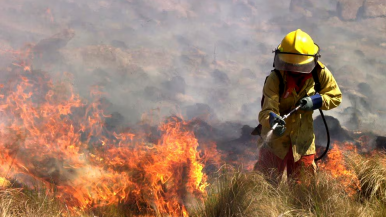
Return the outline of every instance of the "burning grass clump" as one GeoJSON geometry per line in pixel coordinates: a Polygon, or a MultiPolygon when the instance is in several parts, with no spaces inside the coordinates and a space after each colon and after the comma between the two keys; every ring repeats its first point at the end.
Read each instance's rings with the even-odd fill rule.
{"type": "MultiPolygon", "coordinates": [[[[243,216],[352,216],[386,216],[386,198],[385,194],[386,178],[386,157],[384,153],[374,153],[371,157],[351,153],[344,156],[345,167],[358,177],[360,187],[352,194],[348,189],[347,182],[337,179],[326,167],[320,168],[316,176],[305,176],[296,181],[290,179],[274,180],[267,180],[262,173],[241,171],[225,165],[216,173],[211,175],[210,184],[207,188],[207,196],[203,199],[192,199],[186,206],[188,216],[218,217],[243,216]]],[[[38,191],[9,188],[0,191],[0,216],[73,216],[75,212],[68,210],[63,202],[55,199],[55,196],[38,191]]],[[[123,203],[103,206],[77,213],[76,216],[97,216],[101,217],[108,216],[166,216],[158,212],[137,213],[138,207],[123,203]]]]}

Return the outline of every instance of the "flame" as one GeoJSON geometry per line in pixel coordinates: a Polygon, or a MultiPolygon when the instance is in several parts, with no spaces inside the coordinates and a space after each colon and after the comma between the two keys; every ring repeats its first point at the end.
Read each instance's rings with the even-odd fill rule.
{"type": "Polygon", "coordinates": [[[339,180],[340,183],[345,187],[345,191],[350,195],[355,195],[356,191],[360,189],[360,184],[358,178],[353,170],[349,169],[345,164],[344,153],[347,152],[357,152],[356,148],[353,144],[349,143],[345,143],[341,145],[339,144],[334,144],[332,149],[330,149],[327,156],[327,161],[320,163],[319,168],[322,170],[326,171],[331,174],[333,178],[339,180]]]}
{"type": "Polygon", "coordinates": [[[137,132],[126,131],[120,132],[109,132],[104,125],[104,121],[107,117],[98,98],[103,93],[95,87],[91,92],[95,100],[88,103],[75,93],[71,85],[64,82],[53,83],[44,73],[40,74],[26,69],[24,64],[14,64],[22,69],[13,74],[13,82],[3,84],[0,89],[0,110],[1,114],[0,131],[1,140],[0,171],[3,177],[14,179],[32,189],[42,185],[75,212],[81,210],[121,203],[135,204],[139,212],[176,216],[189,216],[185,206],[192,197],[200,199],[205,198],[205,189],[208,185],[204,170],[205,154],[198,150],[199,144],[188,122],[178,117],[169,118],[159,125],[160,138],[154,143],[147,142],[147,136],[137,132]]]}

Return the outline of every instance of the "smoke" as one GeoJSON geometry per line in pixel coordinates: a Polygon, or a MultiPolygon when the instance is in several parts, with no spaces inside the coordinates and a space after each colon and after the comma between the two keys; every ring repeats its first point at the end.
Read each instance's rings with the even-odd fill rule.
{"type": "MultiPolygon", "coordinates": [[[[96,1],[87,0],[80,2],[69,0],[50,1],[46,0],[20,0],[3,3],[0,42],[3,49],[19,49],[28,44],[33,44],[33,69],[48,72],[54,81],[61,79],[58,73],[67,72],[71,74],[74,87],[85,99],[89,97],[91,88],[96,86],[105,93],[104,98],[111,105],[109,109],[116,120],[134,123],[141,121],[144,113],[158,109],[161,117],[180,113],[189,119],[196,115],[214,125],[227,122],[234,122],[255,126],[260,108],[261,92],[265,78],[272,68],[273,56],[271,52],[280,42],[285,34],[299,28],[310,34],[321,48],[322,60],[333,73],[344,94],[342,106],[327,113],[336,117],[349,129],[362,130],[376,130],[382,134],[384,90],[385,77],[383,73],[386,63],[384,59],[386,23],[384,17],[368,18],[361,16],[352,21],[343,21],[336,1],[269,1],[229,0],[189,1],[185,0],[151,1],[130,0],[96,1]]],[[[7,67],[11,62],[3,55],[2,66],[7,67]]]]}

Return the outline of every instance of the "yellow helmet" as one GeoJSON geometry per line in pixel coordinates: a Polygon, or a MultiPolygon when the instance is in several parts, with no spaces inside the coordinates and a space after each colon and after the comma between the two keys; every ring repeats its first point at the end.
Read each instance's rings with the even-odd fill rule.
{"type": "Polygon", "coordinates": [[[319,52],[319,48],[317,44],[315,44],[311,37],[306,33],[299,29],[289,33],[285,36],[280,44],[275,51],[275,56],[274,65],[275,69],[279,70],[306,73],[310,73],[315,66],[318,58],[320,57],[319,52]]]}

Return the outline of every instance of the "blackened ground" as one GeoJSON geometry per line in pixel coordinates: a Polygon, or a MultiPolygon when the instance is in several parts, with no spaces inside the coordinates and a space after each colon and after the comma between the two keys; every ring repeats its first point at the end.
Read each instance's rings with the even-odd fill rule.
{"type": "MultiPolygon", "coordinates": [[[[193,131],[199,143],[199,149],[204,152],[209,145],[215,142],[220,161],[215,163],[225,163],[237,166],[244,166],[244,168],[248,168],[256,162],[258,153],[257,144],[258,136],[252,136],[251,133],[254,127],[237,122],[216,122],[212,123],[213,119],[206,119],[194,118],[187,122],[190,123],[184,127],[188,130],[193,131]]],[[[329,129],[331,141],[330,145],[330,149],[337,145],[343,144],[349,142],[357,146],[359,151],[363,151],[362,149],[369,151],[375,147],[372,143],[375,141],[377,149],[386,149],[386,137],[378,136],[371,133],[353,132],[342,127],[338,119],[331,116],[325,116],[329,129]]],[[[325,150],[327,141],[327,136],[324,123],[320,115],[314,121],[314,128],[317,157],[321,155],[325,150]]],[[[161,136],[159,129],[146,124],[139,127],[142,132],[146,133],[149,143],[157,143],[161,136]]],[[[106,119],[105,126],[109,129],[122,129],[122,117],[119,113],[113,112],[110,117],[106,119]]],[[[214,114],[207,105],[197,105],[190,110],[200,111],[206,114],[214,114]]],[[[206,170],[216,170],[216,166],[208,162],[206,170]]],[[[164,119],[168,121],[182,120],[175,116],[164,119]]],[[[190,115],[193,116],[192,112],[190,115]]]]}
{"type": "MultiPolygon", "coordinates": [[[[336,141],[337,142],[342,142],[347,141],[352,142],[353,140],[352,136],[350,136],[350,134],[346,129],[342,128],[341,124],[340,124],[339,120],[331,116],[326,115],[325,118],[329,129],[331,141],[332,142],[336,141]]],[[[327,142],[327,135],[325,125],[321,116],[318,116],[314,121],[314,122],[315,144],[318,146],[326,146],[327,142]]]]}
{"type": "Polygon", "coordinates": [[[382,150],[386,150],[386,137],[382,136],[378,136],[376,139],[376,149],[382,150]]]}

